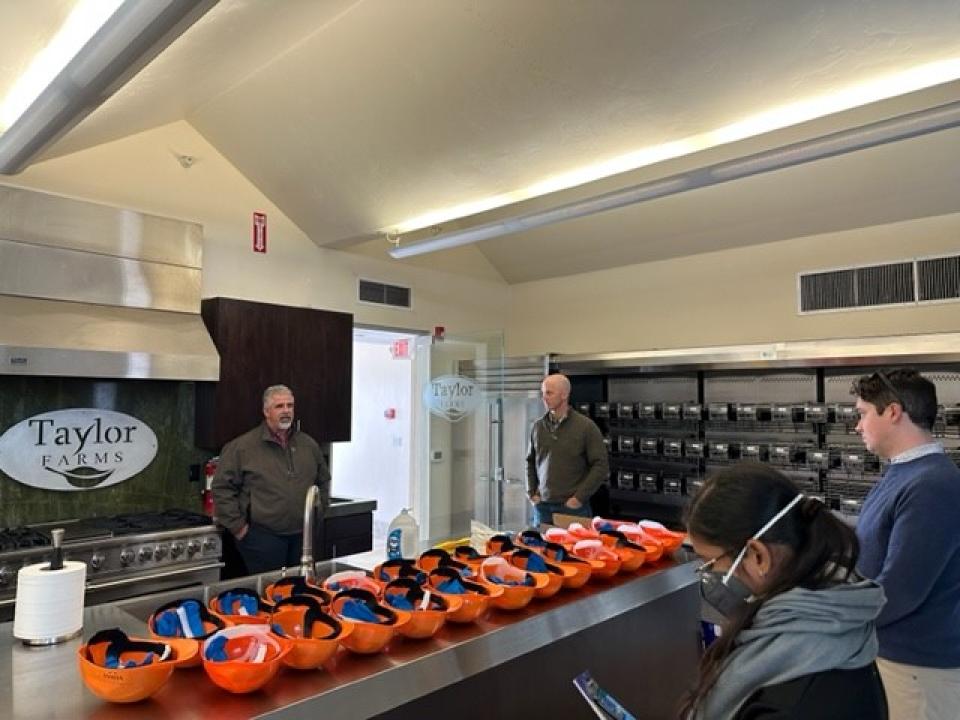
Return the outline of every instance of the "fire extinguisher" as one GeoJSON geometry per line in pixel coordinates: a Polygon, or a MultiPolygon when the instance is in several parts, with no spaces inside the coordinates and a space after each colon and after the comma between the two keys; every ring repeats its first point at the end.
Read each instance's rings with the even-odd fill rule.
{"type": "Polygon", "coordinates": [[[215,456],[207,461],[204,466],[204,484],[201,495],[203,513],[208,516],[213,517],[215,511],[213,498],[212,487],[213,480],[216,473],[219,461],[219,456],[215,456]]]}

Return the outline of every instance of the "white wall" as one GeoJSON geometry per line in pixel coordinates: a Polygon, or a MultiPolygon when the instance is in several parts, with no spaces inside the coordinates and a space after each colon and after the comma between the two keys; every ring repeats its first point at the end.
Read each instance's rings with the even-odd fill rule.
{"type": "Polygon", "coordinates": [[[434,265],[414,264],[319,248],[186,122],[177,122],[96,147],[34,165],[16,177],[0,178],[0,182],[201,223],[204,227],[203,297],[222,296],[351,312],[358,323],[427,330],[438,324],[460,332],[501,330],[509,304],[509,287],[490,273],[488,264],[474,248],[453,264],[439,258],[434,265]],[[356,303],[356,283],[359,276],[413,287],[414,310],[399,310],[356,303]],[[268,253],[264,256],[251,251],[251,217],[254,210],[268,213],[268,253]],[[189,169],[181,168],[175,154],[193,155],[197,162],[189,169]],[[478,268],[474,274],[462,274],[472,264],[478,268]],[[464,259],[471,253],[479,259],[473,264],[464,259]]]}
{"type": "Polygon", "coordinates": [[[386,528],[403,507],[413,507],[410,482],[413,409],[411,401],[412,385],[412,364],[410,358],[392,358],[389,344],[357,341],[354,345],[351,442],[332,444],[333,494],[359,498],[377,498],[378,507],[374,514],[374,540],[386,537],[386,528]],[[385,410],[394,408],[397,416],[393,419],[385,418],[385,410]]]}
{"type": "Polygon", "coordinates": [[[550,352],[587,353],[780,341],[960,331],[960,303],[953,303],[807,315],[797,314],[797,272],[900,260],[918,256],[960,253],[960,213],[760,245],[515,285],[506,330],[506,353],[512,356],[550,352]]]}

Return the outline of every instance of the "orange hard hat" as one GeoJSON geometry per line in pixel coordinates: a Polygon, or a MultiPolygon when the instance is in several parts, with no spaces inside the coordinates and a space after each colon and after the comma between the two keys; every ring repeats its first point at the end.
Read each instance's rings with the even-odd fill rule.
{"type": "Polygon", "coordinates": [[[620,570],[621,561],[617,553],[605,546],[600,539],[587,539],[579,541],[575,544],[572,551],[574,555],[590,563],[592,567],[592,573],[591,577],[603,579],[610,578],[620,570]]]}
{"type": "Polygon", "coordinates": [[[432,548],[420,554],[417,560],[417,566],[423,571],[428,573],[439,567],[451,567],[463,574],[465,570],[469,575],[474,572],[466,563],[453,559],[447,551],[440,548],[432,548]]]}
{"type": "Polygon", "coordinates": [[[359,587],[341,591],[332,599],[331,610],[338,619],[345,620],[353,625],[353,631],[343,639],[342,645],[353,652],[360,654],[370,654],[382,651],[395,635],[399,627],[409,621],[409,617],[401,617],[392,609],[381,604],[374,593],[359,587]]]}
{"type": "Polygon", "coordinates": [[[167,681],[176,666],[191,661],[198,650],[195,641],[173,639],[161,642],[131,638],[118,628],[99,631],[85,644],[78,649],[78,663],[82,679],[87,688],[99,698],[112,702],[124,703],[140,701],[152,695],[167,681]]]}
{"type": "Polygon", "coordinates": [[[395,610],[401,618],[405,614],[410,614],[410,619],[399,627],[398,632],[405,637],[419,639],[431,637],[443,626],[449,612],[460,608],[462,601],[456,598],[444,596],[429,589],[425,589],[413,579],[401,578],[388,583],[384,588],[384,602],[395,610]]]}
{"type": "Polygon", "coordinates": [[[388,583],[393,580],[404,578],[412,578],[421,584],[426,581],[426,572],[417,567],[415,559],[403,558],[397,558],[388,560],[374,567],[373,572],[373,576],[375,580],[382,584],[388,583]]]}
{"type": "Polygon", "coordinates": [[[601,541],[608,547],[614,550],[621,559],[621,572],[631,572],[636,570],[644,564],[647,554],[645,548],[630,541],[624,533],[616,530],[600,530],[601,541]]]}
{"type": "Polygon", "coordinates": [[[350,589],[362,589],[370,592],[375,595],[379,595],[381,588],[379,584],[370,573],[360,570],[349,570],[331,574],[323,583],[324,588],[335,593],[350,589]]]}
{"type": "Polygon", "coordinates": [[[469,545],[461,545],[454,548],[453,557],[456,561],[467,564],[474,572],[478,571],[480,564],[490,556],[479,553],[476,549],[469,545]]]}
{"type": "Polygon", "coordinates": [[[211,681],[227,691],[238,694],[252,692],[260,688],[272,679],[280,668],[282,659],[292,650],[292,644],[288,639],[279,637],[273,633],[268,625],[238,625],[219,630],[203,641],[201,652],[204,669],[211,681]]]}
{"type": "Polygon", "coordinates": [[[461,607],[449,610],[447,620],[458,623],[465,623],[477,621],[489,609],[492,598],[502,595],[503,591],[501,587],[473,581],[463,577],[456,569],[447,567],[439,567],[429,573],[428,578],[428,585],[437,592],[448,598],[455,598],[461,601],[461,607]],[[457,592],[450,592],[445,588],[456,588],[457,592]]]}
{"type": "Polygon", "coordinates": [[[565,574],[558,566],[547,562],[543,556],[528,548],[520,548],[509,554],[507,559],[510,564],[529,573],[533,574],[535,578],[540,575],[544,575],[546,579],[546,584],[535,591],[535,597],[545,599],[553,596],[561,589],[565,574]]]}
{"type": "Polygon", "coordinates": [[[292,597],[280,602],[271,619],[271,627],[275,633],[290,640],[292,647],[290,653],[283,658],[284,665],[297,669],[314,669],[319,667],[334,655],[340,642],[351,634],[354,626],[327,614],[313,598],[302,598],[292,597]]]}
{"type": "Polygon", "coordinates": [[[151,636],[164,641],[174,638],[185,638],[196,645],[197,651],[190,661],[179,666],[183,667],[199,666],[201,662],[199,647],[203,640],[216,631],[232,625],[230,621],[208,610],[204,605],[194,598],[181,598],[164,604],[158,608],[148,617],[147,624],[151,636]]]}
{"type": "Polygon", "coordinates": [[[221,592],[209,600],[208,606],[211,611],[225,617],[233,624],[264,624],[269,622],[270,616],[270,607],[262,601],[255,591],[247,588],[232,588],[221,592]]]}
{"type": "Polygon", "coordinates": [[[578,589],[588,582],[592,574],[593,566],[587,561],[576,557],[564,546],[558,543],[547,542],[540,551],[547,560],[562,568],[565,573],[563,587],[567,589],[578,589]]]}
{"type": "Polygon", "coordinates": [[[480,572],[481,580],[489,585],[502,588],[502,594],[492,598],[492,605],[497,608],[505,610],[516,610],[525,607],[533,598],[537,590],[546,587],[547,581],[546,577],[540,573],[538,577],[512,566],[505,557],[492,557],[483,562],[480,572]]]}
{"type": "Polygon", "coordinates": [[[263,592],[262,599],[268,607],[272,607],[282,599],[296,595],[311,595],[319,598],[324,605],[328,604],[332,596],[318,585],[310,581],[305,576],[298,575],[281,578],[266,586],[263,592]]]}
{"type": "Polygon", "coordinates": [[[486,545],[486,550],[489,555],[497,555],[515,550],[516,546],[509,534],[498,534],[488,538],[486,545]]]}

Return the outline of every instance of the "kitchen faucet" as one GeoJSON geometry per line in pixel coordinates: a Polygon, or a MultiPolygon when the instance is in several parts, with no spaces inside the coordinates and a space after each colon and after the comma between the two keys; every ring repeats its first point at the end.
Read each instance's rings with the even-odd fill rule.
{"type": "Polygon", "coordinates": [[[315,562],[313,555],[314,521],[317,512],[320,508],[321,504],[320,488],[313,484],[308,490],[305,501],[303,531],[302,551],[300,573],[307,581],[314,582],[316,578],[315,562]]]}

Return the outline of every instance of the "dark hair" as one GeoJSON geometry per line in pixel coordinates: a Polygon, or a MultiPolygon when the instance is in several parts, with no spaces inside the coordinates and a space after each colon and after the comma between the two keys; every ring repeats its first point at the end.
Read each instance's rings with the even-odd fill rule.
{"type": "Polygon", "coordinates": [[[850,393],[875,406],[878,413],[882,413],[890,403],[897,402],[913,423],[927,430],[932,430],[936,419],[937,411],[937,397],[935,384],[921,375],[915,369],[905,368],[901,369],[878,370],[871,374],[862,376],[853,382],[850,393]]]}
{"type": "MultiPolygon", "coordinates": [[[[762,542],[787,547],[792,552],[788,562],[780,563],[768,589],[740,615],[727,621],[722,634],[706,652],[701,662],[699,684],[686,699],[682,713],[684,718],[698,707],[716,683],[725,660],[733,649],[737,633],[750,626],[761,605],[772,597],[797,587],[815,590],[846,582],[856,576],[855,568],[859,553],[859,545],[854,531],[836,517],[818,499],[806,497],[763,534],[762,542]]],[[[689,507],[686,518],[688,533],[733,555],[739,552],[760,529],[800,493],[797,487],[783,474],[767,466],[753,463],[741,463],[717,472],[708,479],[689,507]]]]}

